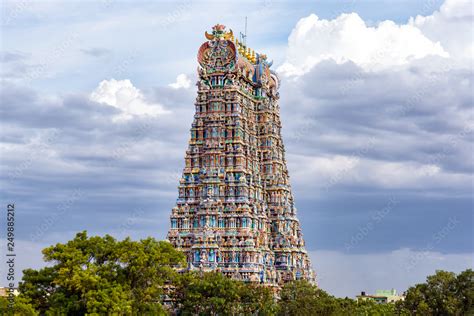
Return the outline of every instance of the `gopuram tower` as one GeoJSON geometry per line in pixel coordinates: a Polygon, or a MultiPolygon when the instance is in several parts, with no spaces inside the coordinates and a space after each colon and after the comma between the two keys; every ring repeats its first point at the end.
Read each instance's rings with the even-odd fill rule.
{"type": "Polygon", "coordinates": [[[167,238],[176,248],[185,252],[189,269],[199,269],[205,271],[217,270],[232,278],[271,285],[280,285],[286,281],[303,278],[314,282],[314,275],[306,250],[292,195],[282,139],[278,100],[279,79],[264,54],[256,53],[235,38],[231,30],[227,32],[225,26],[217,24],[213,28],[212,34],[205,33],[207,40],[198,51],[198,93],[195,104],[195,114],[190,133],[189,147],[186,152],[183,174],[179,184],[179,197],[170,217],[171,225],[167,238]]]}

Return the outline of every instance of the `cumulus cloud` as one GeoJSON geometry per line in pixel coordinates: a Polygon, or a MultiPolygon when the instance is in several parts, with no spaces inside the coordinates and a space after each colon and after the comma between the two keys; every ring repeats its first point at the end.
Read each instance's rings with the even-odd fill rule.
{"type": "Polygon", "coordinates": [[[141,116],[146,115],[155,116],[167,113],[169,113],[162,105],[158,104],[149,103],[145,98],[141,91],[132,84],[130,80],[119,80],[111,79],[109,80],[104,80],[100,82],[97,88],[91,93],[90,98],[93,101],[109,105],[120,110],[122,112],[115,118],[118,120],[130,119],[134,116],[141,116]]]}
{"type": "Polygon", "coordinates": [[[288,75],[299,75],[306,72],[316,64],[324,60],[332,59],[339,63],[352,61],[366,69],[374,69],[387,68],[391,66],[405,64],[412,60],[431,55],[447,57],[449,55],[439,43],[431,41],[417,28],[410,24],[404,25],[398,25],[392,21],[384,21],[373,27],[367,26],[357,13],[343,14],[332,20],[324,20],[313,14],[299,20],[289,37],[288,42],[287,61],[277,69],[282,73],[288,75]]]}
{"type": "Polygon", "coordinates": [[[191,85],[191,81],[187,76],[186,74],[179,74],[176,79],[176,82],[174,83],[169,84],[169,86],[175,89],[178,89],[182,88],[186,89],[190,87],[191,85]]]}
{"type": "Polygon", "coordinates": [[[458,59],[472,61],[474,57],[474,43],[473,32],[474,6],[471,0],[447,0],[442,5],[439,10],[428,16],[421,16],[419,15],[414,18],[410,18],[409,25],[419,28],[428,39],[442,43],[444,49],[452,56],[458,59]]]}
{"type": "Polygon", "coordinates": [[[453,214],[458,216],[460,224],[443,243],[436,244],[433,251],[454,252],[473,252],[472,238],[472,203],[474,123],[472,108],[472,89],[473,75],[470,60],[455,53],[455,44],[470,48],[471,41],[463,37],[471,36],[466,25],[470,13],[463,13],[458,4],[448,0],[439,11],[426,20],[441,27],[436,33],[443,33],[440,22],[449,24],[454,33],[434,36],[423,29],[419,17],[401,26],[387,20],[369,28],[356,14],[342,15],[333,20],[325,21],[313,16],[301,19],[289,37],[286,62],[279,70],[283,71],[280,95],[284,139],[292,185],[309,248],[342,249],[353,233],[370,221],[372,210],[383,208],[390,195],[396,197],[400,204],[375,227],[368,238],[359,246],[358,251],[370,252],[375,249],[382,251],[411,247],[419,251],[425,241],[453,214]],[[371,39],[370,43],[351,32],[357,29],[371,39]],[[467,31],[462,35],[454,34],[456,28],[467,31]],[[385,46],[390,36],[395,46],[385,46]],[[339,227],[336,236],[329,227],[339,227]],[[419,45],[411,45],[409,41],[416,41],[419,45]],[[388,54],[382,49],[388,47],[388,54]]]}

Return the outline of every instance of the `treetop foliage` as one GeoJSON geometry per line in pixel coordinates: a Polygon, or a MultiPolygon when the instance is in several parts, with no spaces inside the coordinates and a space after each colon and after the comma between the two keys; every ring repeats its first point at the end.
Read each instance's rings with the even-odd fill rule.
{"type": "MultiPolygon", "coordinates": [[[[20,295],[15,297],[14,315],[245,315],[282,315],[286,316],[325,315],[329,316],[348,315],[438,315],[448,316],[474,315],[474,272],[469,269],[457,275],[451,272],[439,271],[427,278],[426,282],[410,287],[406,293],[406,300],[393,304],[379,304],[370,301],[360,302],[347,298],[336,298],[304,280],[295,281],[285,284],[279,292],[272,287],[238,281],[226,277],[219,272],[177,272],[186,266],[185,256],[174,248],[170,243],[149,238],[138,241],[127,239],[119,241],[108,235],[89,237],[85,231],[79,233],[71,240],[64,244],[59,243],[43,250],[44,258],[50,265],[39,270],[27,269],[23,271],[23,279],[19,286],[20,295]]],[[[0,314],[12,313],[5,298],[0,298],[0,314]]]]}

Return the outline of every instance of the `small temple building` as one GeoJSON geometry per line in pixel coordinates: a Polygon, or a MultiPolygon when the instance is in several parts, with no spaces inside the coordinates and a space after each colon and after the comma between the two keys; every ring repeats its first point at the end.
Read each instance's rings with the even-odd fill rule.
{"type": "Polygon", "coordinates": [[[315,278],[307,253],[291,189],[281,134],[281,125],[278,102],[280,81],[266,55],[256,52],[234,37],[232,30],[227,31],[224,25],[217,24],[212,29],[212,33],[205,33],[207,40],[199,49],[197,57],[199,66],[194,120],[191,127],[189,144],[185,157],[185,166],[179,184],[179,196],[170,216],[171,227],[167,236],[172,245],[185,252],[189,270],[218,271],[234,279],[277,286],[291,280],[304,279],[314,282],[315,278]]]}

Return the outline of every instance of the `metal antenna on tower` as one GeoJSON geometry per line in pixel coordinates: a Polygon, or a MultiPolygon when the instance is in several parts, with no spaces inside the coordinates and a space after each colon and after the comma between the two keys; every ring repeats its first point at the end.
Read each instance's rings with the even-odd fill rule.
{"type": "Polygon", "coordinates": [[[244,41],[244,45],[246,46],[247,30],[247,15],[245,18],[245,26],[244,41]]]}
{"type": "Polygon", "coordinates": [[[244,45],[242,46],[246,46],[247,30],[247,17],[245,17],[245,22],[244,35],[242,32],[238,32],[240,33],[240,42],[244,45]]]}

